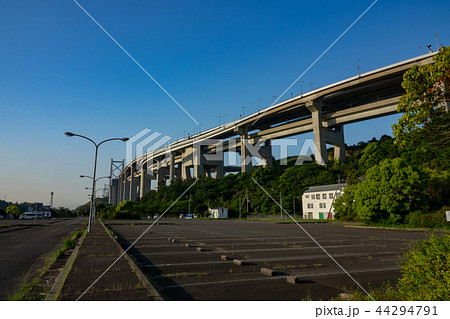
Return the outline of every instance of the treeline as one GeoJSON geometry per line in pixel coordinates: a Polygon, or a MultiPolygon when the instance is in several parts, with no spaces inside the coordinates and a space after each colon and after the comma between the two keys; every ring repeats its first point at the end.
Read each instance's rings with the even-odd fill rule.
{"type": "MultiPolygon", "coordinates": [[[[187,213],[190,205],[190,212],[203,216],[207,216],[208,207],[228,207],[230,217],[238,217],[240,209],[242,217],[252,214],[272,215],[280,213],[280,207],[264,192],[267,191],[276,201],[281,201],[284,208],[293,215],[295,210],[297,219],[302,216],[302,204],[301,197],[304,191],[311,186],[323,185],[337,183],[338,179],[348,184],[343,195],[335,202],[336,218],[345,221],[361,221],[370,224],[409,224],[413,226],[438,227],[445,227],[445,206],[450,206],[450,168],[444,151],[427,152],[411,147],[407,148],[396,145],[392,137],[384,136],[379,140],[373,139],[369,142],[348,147],[346,163],[333,163],[323,166],[312,163],[293,165],[293,159],[287,162],[292,164],[284,167],[277,161],[273,167],[259,167],[250,173],[230,174],[220,179],[203,177],[179,200],[167,211],[166,216],[174,216],[187,213]],[[256,181],[266,190],[264,191],[254,182],[256,181]]],[[[175,180],[170,186],[161,184],[158,191],[152,190],[135,202],[125,201],[116,206],[97,205],[101,218],[145,218],[150,214],[163,213],[195,180],[175,180]]],[[[329,159],[333,158],[333,152],[330,148],[329,159]]]]}
{"type": "MultiPolygon", "coordinates": [[[[208,207],[228,207],[230,217],[239,217],[239,210],[244,218],[248,214],[262,214],[267,215],[280,213],[280,209],[253,180],[257,181],[265,190],[278,200],[282,197],[283,207],[293,212],[295,204],[297,213],[301,212],[301,196],[308,186],[335,183],[340,173],[331,166],[322,166],[311,163],[300,166],[293,166],[283,169],[277,162],[273,168],[268,167],[264,168],[258,167],[252,173],[231,174],[219,179],[215,179],[206,177],[200,178],[190,190],[168,210],[167,215],[175,216],[189,212],[203,217],[207,216],[208,207]]],[[[184,180],[178,179],[168,186],[161,184],[158,191],[152,190],[145,194],[144,197],[134,203],[129,201],[124,202],[115,207],[107,207],[103,209],[101,217],[128,218],[131,212],[138,213],[134,217],[140,216],[144,217],[149,214],[162,213],[167,210],[178,197],[196,180],[184,180]]]]}

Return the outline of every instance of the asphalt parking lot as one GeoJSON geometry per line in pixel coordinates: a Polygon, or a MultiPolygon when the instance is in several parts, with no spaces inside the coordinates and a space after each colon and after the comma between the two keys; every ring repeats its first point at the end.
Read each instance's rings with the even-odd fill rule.
{"type": "MultiPolygon", "coordinates": [[[[350,277],[297,225],[268,222],[228,220],[193,220],[161,219],[136,244],[129,252],[167,300],[328,300],[336,297],[347,288],[357,287],[350,277]],[[261,268],[267,268],[263,274],[261,268]]],[[[394,283],[401,273],[398,265],[399,255],[403,254],[409,241],[426,238],[426,233],[421,231],[409,231],[366,229],[345,227],[341,224],[301,224],[304,229],[359,283],[366,288],[375,287],[386,281],[394,283]]],[[[148,227],[152,221],[110,221],[109,225],[119,236],[119,240],[125,249],[148,227]]]]}

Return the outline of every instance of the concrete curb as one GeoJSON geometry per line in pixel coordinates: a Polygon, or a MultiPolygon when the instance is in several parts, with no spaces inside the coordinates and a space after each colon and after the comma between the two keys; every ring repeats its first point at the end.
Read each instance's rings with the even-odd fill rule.
{"type": "Polygon", "coordinates": [[[300,279],[298,276],[288,276],[287,279],[287,283],[294,284],[294,285],[298,283],[299,283],[300,279]]]}
{"type": "Polygon", "coordinates": [[[272,277],[276,275],[276,272],[274,270],[267,268],[261,268],[261,273],[267,276],[272,277]]]}
{"type": "Polygon", "coordinates": [[[87,230],[86,229],[83,235],[67,261],[63,269],[59,275],[57,279],[53,285],[50,291],[45,299],[45,301],[57,301],[58,298],[66,279],[78,254],[78,252],[83,243],[85,238],[87,234],[87,230]]]}
{"type": "Polygon", "coordinates": [[[117,241],[111,234],[108,230],[107,226],[100,220],[101,225],[102,225],[107,233],[117,246],[119,249],[121,256],[123,253],[123,258],[127,261],[132,270],[147,290],[150,292],[151,296],[155,298],[155,301],[165,301],[153,285],[148,279],[144,273],[141,270],[135,263],[127,253],[124,253],[124,249],[122,247],[117,241]]]}
{"type": "Polygon", "coordinates": [[[248,263],[239,259],[233,259],[233,264],[240,266],[243,266],[248,264],[248,263]]]}

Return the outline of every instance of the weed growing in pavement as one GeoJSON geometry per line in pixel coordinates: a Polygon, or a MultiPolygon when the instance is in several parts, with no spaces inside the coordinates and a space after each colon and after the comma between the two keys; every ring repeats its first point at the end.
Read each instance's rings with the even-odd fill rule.
{"type": "Polygon", "coordinates": [[[32,300],[43,300],[45,296],[40,295],[36,296],[31,294],[32,290],[38,286],[41,282],[41,278],[35,277],[37,278],[34,278],[28,283],[23,286],[17,292],[10,296],[9,296],[8,300],[12,301],[27,300],[31,301],[32,300]]]}
{"type": "Polygon", "coordinates": [[[161,278],[170,278],[187,277],[194,277],[211,275],[211,273],[209,272],[198,272],[194,273],[182,272],[181,273],[163,274],[159,276],[156,277],[161,278]]]}

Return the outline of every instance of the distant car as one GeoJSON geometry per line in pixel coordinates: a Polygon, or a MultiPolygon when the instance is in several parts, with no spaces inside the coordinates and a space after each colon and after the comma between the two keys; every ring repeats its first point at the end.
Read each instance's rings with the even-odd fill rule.
{"type": "Polygon", "coordinates": [[[154,220],[155,218],[155,220],[159,218],[161,216],[159,214],[155,214],[153,217],[154,220]]]}
{"type": "Polygon", "coordinates": [[[42,214],[31,212],[27,212],[23,213],[23,214],[19,216],[19,219],[42,219],[42,214]]]}
{"type": "Polygon", "coordinates": [[[180,214],[180,219],[192,219],[196,218],[196,216],[192,214],[184,214],[186,215],[180,214]]]}
{"type": "Polygon", "coordinates": [[[153,215],[148,215],[147,217],[148,219],[152,219],[153,217],[153,215]]]}

